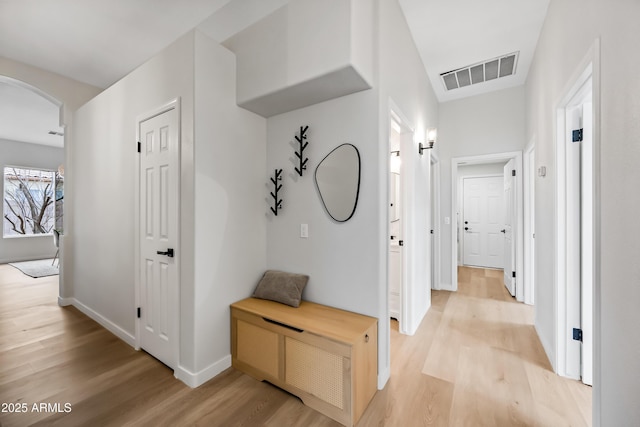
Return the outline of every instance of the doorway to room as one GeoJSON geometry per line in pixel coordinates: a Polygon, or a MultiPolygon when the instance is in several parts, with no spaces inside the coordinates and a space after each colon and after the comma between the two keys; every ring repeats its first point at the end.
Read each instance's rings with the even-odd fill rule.
{"type": "MultiPolygon", "coordinates": [[[[499,230],[501,238],[494,238],[494,247],[496,243],[503,244],[503,260],[509,265],[503,265],[504,271],[504,285],[518,301],[523,301],[525,291],[523,281],[518,275],[518,271],[522,272],[524,261],[522,248],[523,234],[522,213],[523,209],[522,196],[522,152],[513,152],[452,158],[452,175],[453,189],[451,211],[456,213],[456,226],[452,228],[452,259],[462,262],[464,246],[464,233],[470,230],[464,230],[465,226],[473,230],[465,221],[462,210],[464,190],[462,178],[465,174],[465,168],[474,167],[483,172],[475,172],[476,176],[481,175],[487,175],[500,176],[502,180],[502,226],[499,230]],[[486,172],[489,167],[495,168],[494,172],[486,172]],[[505,225],[511,226],[507,231],[505,225]]],[[[458,278],[458,262],[453,262],[452,267],[452,279],[453,291],[457,290],[458,278]]],[[[469,173],[472,177],[474,172],[469,173]]]]}
{"type": "Polygon", "coordinates": [[[63,257],[62,242],[58,237],[63,234],[63,190],[65,146],[64,128],[61,124],[62,103],[42,90],[25,82],[5,76],[0,76],[0,138],[2,146],[0,153],[3,175],[3,237],[0,241],[0,262],[12,262],[19,269],[32,277],[48,277],[47,282],[55,281],[58,289],[58,296],[63,295],[62,266],[59,259],[63,257]]]}

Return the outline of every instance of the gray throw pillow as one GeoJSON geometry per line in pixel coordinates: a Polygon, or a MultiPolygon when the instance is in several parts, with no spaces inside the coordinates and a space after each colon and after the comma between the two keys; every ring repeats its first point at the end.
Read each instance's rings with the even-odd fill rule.
{"type": "Polygon", "coordinates": [[[263,299],[275,301],[294,307],[299,307],[301,299],[302,292],[308,281],[309,276],[300,274],[296,274],[273,270],[267,270],[258,284],[254,292],[253,297],[263,299]]]}

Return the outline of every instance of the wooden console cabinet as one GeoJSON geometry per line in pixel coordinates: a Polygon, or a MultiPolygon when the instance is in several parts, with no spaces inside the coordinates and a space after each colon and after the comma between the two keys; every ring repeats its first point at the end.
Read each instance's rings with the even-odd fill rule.
{"type": "Polygon", "coordinates": [[[307,405],[347,426],[354,426],[377,390],[377,319],[305,301],[297,308],[266,300],[248,298],[231,305],[232,366],[261,381],[265,380],[297,396],[307,405]]]}

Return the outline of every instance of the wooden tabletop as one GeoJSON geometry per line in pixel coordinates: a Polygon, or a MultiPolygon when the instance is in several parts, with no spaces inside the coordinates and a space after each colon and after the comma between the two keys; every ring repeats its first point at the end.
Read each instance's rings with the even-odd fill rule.
{"type": "Polygon", "coordinates": [[[339,309],[306,301],[302,301],[298,308],[272,301],[253,298],[248,298],[230,305],[232,307],[278,322],[341,342],[352,343],[366,332],[377,319],[372,317],[339,309]]]}

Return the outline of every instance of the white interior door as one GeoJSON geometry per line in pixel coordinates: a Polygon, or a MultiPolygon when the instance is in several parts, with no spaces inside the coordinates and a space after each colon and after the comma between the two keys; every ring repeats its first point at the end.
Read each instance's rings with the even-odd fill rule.
{"type": "Polygon", "coordinates": [[[141,145],[140,162],[140,307],[140,347],[170,367],[175,369],[177,360],[178,336],[178,274],[177,267],[179,173],[179,131],[177,110],[174,108],[139,122],[139,132],[141,145]]]}
{"type": "Polygon", "coordinates": [[[493,177],[463,178],[463,185],[463,263],[467,265],[492,268],[503,268],[503,245],[501,233],[503,201],[503,177],[497,176],[493,177]]]}
{"type": "Polygon", "coordinates": [[[504,209],[504,225],[502,231],[504,235],[504,284],[512,296],[515,296],[515,279],[516,265],[515,242],[513,231],[516,224],[515,193],[515,162],[511,158],[504,167],[503,185],[504,197],[503,195],[504,209]]]}

